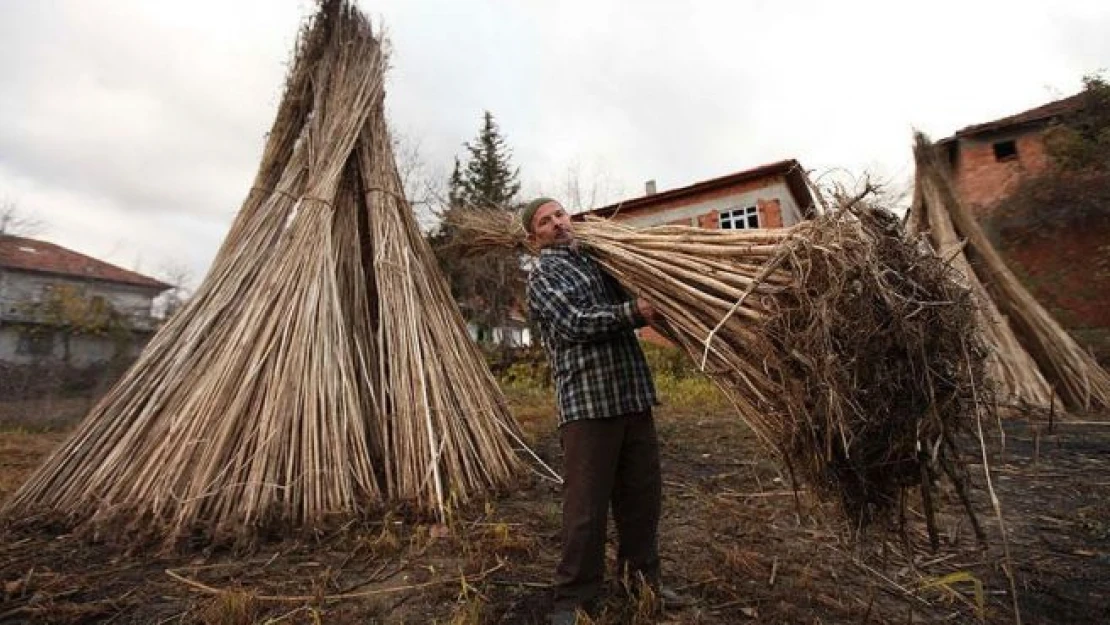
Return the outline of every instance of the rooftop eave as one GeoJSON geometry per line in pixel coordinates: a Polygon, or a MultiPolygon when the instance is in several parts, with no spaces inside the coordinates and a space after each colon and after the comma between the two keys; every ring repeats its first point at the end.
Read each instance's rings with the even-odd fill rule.
{"type": "Polygon", "coordinates": [[[153,279],[149,283],[143,283],[119,280],[114,280],[96,276],[83,275],[79,274],[16,266],[0,265],[0,271],[18,272],[84,281],[132,288],[151,292],[156,295],[176,287],[153,279]]]}
{"type": "Polygon", "coordinates": [[[816,203],[810,192],[800,163],[795,159],[788,159],[755,168],[699,182],[663,192],[638,197],[623,201],[582,213],[600,217],[610,217],[620,212],[639,210],[660,203],[702,194],[726,187],[764,178],[780,177],[784,179],[804,215],[808,218],[814,216],[816,203]]]}

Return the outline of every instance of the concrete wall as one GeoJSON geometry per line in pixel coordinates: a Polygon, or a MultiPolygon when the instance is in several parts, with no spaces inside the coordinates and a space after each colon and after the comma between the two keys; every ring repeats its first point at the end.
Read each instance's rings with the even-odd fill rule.
{"type": "Polygon", "coordinates": [[[467,322],[467,331],[472,341],[480,343],[489,343],[511,347],[526,347],[532,344],[531,330],[526,326],[512,324],[493,328],[486,331],[483,337],[483,330],[476,324],[472,322],[467,322]]]}
{"type": "Polygon", "coordinates": [[[130,360],[136,358],[149,338],[147,333],[116,336],[71,335],[67,338],[64,334],[37,326],[31,331],[31,326],[7,323],[0,325],[0,362],[18,365],[38,365],[53,364],[83,368],[120,359],[130,360]]]}
{"type": "Polygon", "coordinates": [[[11,279],[8,275],[12,272],[0,268],[0,319],[4,318],[5,314],[10,314],[16,312],[13,308],[12,303],[15,297],[9,297],[8,292],[9,288],[8,285],[11,279]]]}
{"type": "Polygon", "coordinates": [[[12,312],[12,307],[33,302],[41,302],[50,286],[57,285],[67,285],[80,290],[87,297],[102,297],[118,312],[137,318],[147,318],[151,315],[153,296],[149,289],[120,284],[86,281],[51,275],[20,271],[0,270],[0,310],[0,314],[8,314],[12,312]]]}
{"type": "Polygon", "coordinates": [[[73,367],[85,367],[109,361],[117,357],[134,358],[148,339],[155,322],[151,317],[152,296],[149,290],[130,286],[80,280],[22,271],[0,270],[0,361],[18,365],[56,363],[73,367]],[[128,316],[138,334],[96,336],[78,335],[66,337],[60,332],[41,324],[35,324],[34,315],[25,307],[29,304],[42,302],[47,295],[48,288],[63,284],[77,289],[86,297],[102,297],[113,309],[128,316]]]}
{"type": "Polygon", "coordinates": [[[20,353],[20,349],[21,335],[18,327],[12,326],[0,325],[0,361],[5,361],[20,364],[28,364],[34,360],[29,356],[26,356],[20,353]]]}
{"type": "Polygon", "coordinates": [[[512,347],[525,347],[531,345],[531,337],[529,328],[511,327],[500,327],[492,329],[492,342],[501,345],[506,345],[512,347]]]}

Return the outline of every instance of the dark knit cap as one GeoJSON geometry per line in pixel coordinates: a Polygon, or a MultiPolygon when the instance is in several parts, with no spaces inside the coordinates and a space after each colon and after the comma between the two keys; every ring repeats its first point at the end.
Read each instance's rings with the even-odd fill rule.
{"type": "Polygon", "coordinates": [[[539,197],[528,202],[520,211],[520,215],[523,226],[527,233],[532,234],[533,230],[532,221],[537,210],[542,206],[550,202],[556,202],[558,201],[548,197],[539,197]]]}

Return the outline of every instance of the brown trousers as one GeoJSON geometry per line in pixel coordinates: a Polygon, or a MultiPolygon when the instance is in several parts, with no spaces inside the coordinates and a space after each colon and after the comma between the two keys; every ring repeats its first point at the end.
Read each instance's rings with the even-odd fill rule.
{"type": "Polygon", "coordinates": [[[611,504],[618,537],[618,571],[631,577],[641,573],[650,584],[657,585],[659,578],[658,527],[661,511],[661,481],[658,441],[651,410],[612,418],[574,421],[561,426],[561,441],[565,458],[563,501],[562,557],[555,574],[555,606],[560,609],[569,609],[590,604],[600,597],[605,571],[605,547],[608,511],[611,504]]]}

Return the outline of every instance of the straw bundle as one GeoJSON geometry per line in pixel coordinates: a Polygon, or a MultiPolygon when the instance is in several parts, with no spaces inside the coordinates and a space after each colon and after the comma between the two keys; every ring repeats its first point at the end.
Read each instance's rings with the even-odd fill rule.
{"type": "MultiPolygon", "coordinates": [[[[921,485],[931,517],[930,490],[936,477],[945,472],[962,487],[952,434],[973,411],[984,354],[976,340],[972,299],[948,266],[932,252],[907,242],[896,218],[888,212],[858,205],[785,229],[726,231],[667,225],[634,230],[614,222],[590,219],[576,225],[576,240],[631,291],[650,300],[666,321],[661,330],[685,349],[721,387],[760,439],[818,492],[837,496],[853,519],[864,521],[892,508],[905,486],[921,485]]],[[[472,232],[476,245],[521,245],[521,228],[487,212],[457,219],[456,224],[472,232]]]]}
{"type": "Polygon", "coordinates": [[[999,390],[1000,398],[1048,409],[1055,393],[1070,410],[1110,409],[1110,376],[1074,340],[1019,282],[993,247],[973,216],[958,198],[933,145],[920,133],[915,136],[915,157],[917,169],[914,201],[908,221],[910,231],[927,235],[944,256],[949,257],[975,291],[981,304],[982,327],[990,347],[988,369],[999,390]]]}
{"type": "Polygon", "coordinates": [[[518,467],[516,426],[493,379],[472,342],[401,191],[383,112],[385,55],[367,19],[343,0],[326,0],[302,36],[256,180],[206,278],[193,299],[158,332],[134,366],[93,410],[74,433],[4,506],[6,517],[26,517],[46,510],[111,531],[144,530],[170,539],[188,534],[249,539],[265,526],[314,526],[336,516],[349,519],[390,501],[441,513],[454,501],[509,484],[518,467]]]}

